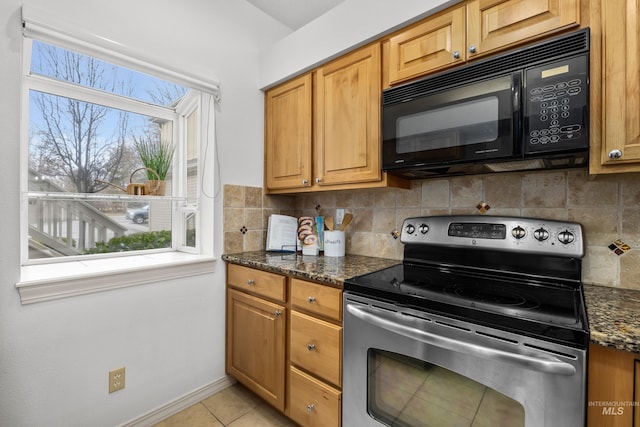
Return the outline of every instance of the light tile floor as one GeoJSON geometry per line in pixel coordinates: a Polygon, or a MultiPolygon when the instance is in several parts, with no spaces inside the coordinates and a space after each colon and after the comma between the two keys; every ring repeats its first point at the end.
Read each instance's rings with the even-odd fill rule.
{"type": "Polygon", "coordinates": [[[241,385],[237,383],[155,425],[154,427],[219,427],[223,426],[236,427],[293,427],[297,425],[241,385]]]}

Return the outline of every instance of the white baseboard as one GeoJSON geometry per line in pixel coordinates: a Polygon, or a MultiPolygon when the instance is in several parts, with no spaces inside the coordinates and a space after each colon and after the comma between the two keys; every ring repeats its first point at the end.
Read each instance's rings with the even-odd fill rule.
{"type": "Polygon", "coordinates": [[[232,385],[236,382],[232,377],[226,376],[178,398],[141,416],[122,424],[121,427],[148,427],[160,422],[181,411],[201,401],[226,388],[232,385]]]}

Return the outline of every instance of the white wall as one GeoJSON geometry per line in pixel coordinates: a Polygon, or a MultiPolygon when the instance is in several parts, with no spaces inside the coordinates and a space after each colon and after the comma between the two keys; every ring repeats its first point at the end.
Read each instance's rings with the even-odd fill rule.
{"type": "Polygon", "coordinates": [[[294,75],[310,69],[329,58],[334,58],[345,52],[374,40],[401,27],[445,8],[461,0],[367,0],[346,0],[314,21],[287,36],[260,54],[260,88],[268,88],[294,75]]]}
{"type": "MultiPolygon", "coordinates": [[[[19,179],[20,21],[21,0],[0,0],[0,143],[3,151],[0,160],[0,198],[4,205],[0,227],[0,426],[112,426],[138,417],[224,376],[224,263],[218,262],[214,274],[23,306],[14,285],[19,279],[19,179]],[[107,371],[122,366],[127,366],[127,387],[111,396],[107,392],[107,371]]],[[[25,2],[104,36],[157,56],[169,56],[176,64],[196,74],[212,73],[221,81],[223,101],[217,108],[218,153],[220,160],[220,186],[226,183],[262,187],[263,167],[263,96],[260,90],[301,71],[458,0],[401,0],[392,3],[382,0],[348,0],[313,23],[294,33],[243,1],[213,0],[113,0],[106,2],[79,0],[29,0],[25,2]]],[[[215,214],[216,253],[222,252],[222,201],[219,195],[215,214]]]]}
{"type": "MultiPolygon", "coordinates": [[[[224,377],[224,264],[218,261],[214,274],[22,306],[14,285],[19,279],[19,124],[20,84],[20,0],[0,0],[0,143],[3,151],[0,160],[0,199],[3,203],[0,227],[0,426],[113,426],[138,417],[181,396],[224,377]],[[107,372],[122,365],[127,367],[127,384],[125,390],[109,395],[107,391],[107,372]]],[[[212,0],[113,0],[106,2],[79,0],[29,0],[27,3],[117,41],[129,44],[152,55],[168,55],[178,66],[197,74],[213,73],[221,82],[223,99],[217,114],[221,183],[261,186],[263,162],[263,111],[262,94],[258,89],[258,52],[291,31],[242,1],[212,0]]],[[[222,203],[216,209],[216,230],[222,230],[222,203]]],[[[216,253],[221,253],[222,233],[216,236],[216,253]]]]}

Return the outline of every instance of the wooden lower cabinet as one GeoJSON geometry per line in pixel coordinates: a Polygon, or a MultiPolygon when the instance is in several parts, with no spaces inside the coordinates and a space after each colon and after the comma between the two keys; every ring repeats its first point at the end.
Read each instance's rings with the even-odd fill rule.
{"type": "Polygon", "coordinates": [[[249,389],[303,427],[339,427],[341,423],[342,341],[342,289],[306,281],[243,266],[227,264],[226,371],[249,389]]]}
{"type": "Polygon", "coordinates": [[[342,290],[304,281],[293,279],[290,283],[291,302],[289,360],[290,361],[289,376],[288,410],[290,418],[303,426],[324,427],[337,427],[341,425],[342,347],[342,290]]]}
{"type": "Polygon", "coordinates": [[[227,300],[227,324],[226,367],[227,373],[233,376],[259,396],[283,412],[285,405],[285,370],[286,364],[285,357],[286,311],[285,307],[251,295],[231,289],[228,293],[227,300]]]}
{"type": "Polygon", "coordinates": [[[633,353],[592,344],[589,351],[587,427],[623,427],[640,426],[640,407],[635,406],[640,395],[640,354],[633,353]]]}

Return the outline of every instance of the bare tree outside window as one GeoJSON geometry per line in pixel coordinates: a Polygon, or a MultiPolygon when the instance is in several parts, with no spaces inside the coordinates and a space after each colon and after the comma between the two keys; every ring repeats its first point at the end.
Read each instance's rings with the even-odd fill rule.
{"type": "MultiPolygon", "coordinates": [[[[160,139],[162,122],[157,119],[78,100],[35,91],[31,91],[31,110],[29,165],[33,172],[55,183],[67,191],[81,193],[95,193],[106,189],[108,185],[99,182],[110,182],[124,185],[130,178],[130,172],[142,166],[134,142],[142,139],[164,143],[160,139]]],[[[34,43],[32,71],[62,81],[152,103],[159,106],[172,107],[187,93],[187,88],[170,82],[139,75],[91,57],[42,43],[34,43]],[[143,87],[136,87],[137,82],[143,87]]]]}
{"type": "MultiPolygon", "coordinates": [[[[68,191],[83,193],[97,192],[107,187],[97,181],[120,182],[124,179],[121,165],[131,158],[131,149],[127,147],[130,113],[114,110],[104,106],[53,95],[31,91],[31,102],[40,114],[33,122],[35,126],[31,129],[33,146],[30,150],[30,167],[37,173],[55,181],[68,191]]],[[[33,46],[40,51],[33,57],[39,59],[40,63],[33,65],[35,69],[46,70],[51,77],[72,83],[112,92],[117,88],[126,94],[132,94],[131,83],[118,78],[117,69],[108,70],[104,63],[87,56],[42,44],[38,44],[33,46]]]]}
{"type": "MultiPolygon", "coordinates": [[[[84,255],[170,248],[173,240],[175,210],[171,198],[181,196],[171,193],[172,183],[181,183],[181,178],[172,181],[175,130],[179,117],[175,110],[189,89],[180,85],[104,61],[100,59],[34,40],[31,51],[31,66],[26,78],[29,100],[28,157],[28,185],[29,197],[27,218],[29,234],[29,259],[84,255]],[[125,194],[129,183],[141,183],[149,189],[153,179],[154,189],[141,198],[125,194]],[[149,166],[149,154],[161,153],[163,161],[149,166]]],[[[176,184],[178,193],[185,192],[176,184]]]]}

